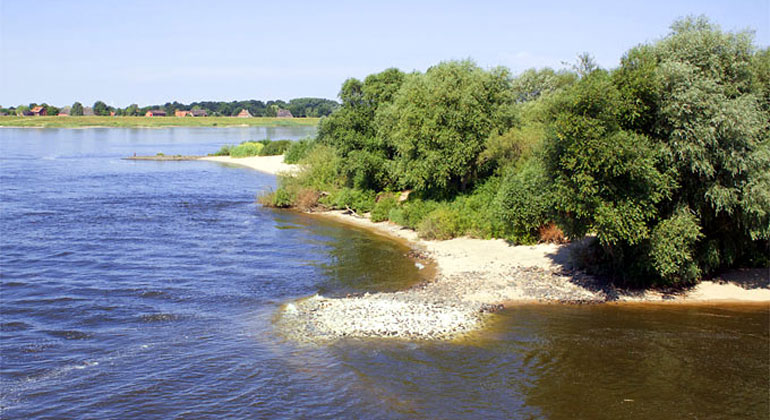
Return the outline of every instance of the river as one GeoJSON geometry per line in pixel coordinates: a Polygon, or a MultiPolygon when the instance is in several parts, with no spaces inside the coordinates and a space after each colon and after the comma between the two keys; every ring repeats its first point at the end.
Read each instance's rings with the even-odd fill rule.
{"type": "Polygon", "coordinates": [[[495,314],[490,327],[456,342],[414,342],[382,339],[346,340],[327,345],[300,344],[285,339],[272,323],[278,307],[286,301],[318,293],[330,295],[401,289],[422,280],[404,245],[349,227],[290,212],[265,209],[255,203],[255,194],[275,187],[275,177],[211,162],[135,162],[120,159],[133,154],[205,154],[248,139],[298,139],[314,134],[314,127],[115,129],[0,129],[0,418],[46,418],[546,418],[768,418],[770,414],[770,308],[766,305],[721,306],[598,305],[594,306],[520,305],[495,314]]]}

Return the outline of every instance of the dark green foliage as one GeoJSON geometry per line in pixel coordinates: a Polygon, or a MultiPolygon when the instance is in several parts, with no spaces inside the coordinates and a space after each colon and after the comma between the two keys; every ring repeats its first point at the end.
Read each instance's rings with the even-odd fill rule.
{"type": "Polygon", "coordinates": [[[306,157],[312,149],[316,144],[315,139],[303,139],[292,143],[286,151],[284,157],[284,162],[288,164],[296,164],[306,157]]]}
{"type": "Polygon", "coordinates": [[[546,145],[546,169],[554,181],[554,203],[568,235],[573,238],[579,238],[589,232],[595,232],[602,246],[609,248],[624,244],[638,244],[649,236],[649,224],[657,215],[656,205],[665,197],[671,185],[669,180],[656,166],[659,153],[647,137],[620,130],[617,113],[620,97],[605,71],[595,71],[567,90],[553,106],[553,121],[546,145]]]}
{"type": "Polygon", "coordinates": [[[105,103],[101,101],[96,101],[93,106],[93,109],[94,115],[101,116],[108,116],[110,115],[110,111],[105,103]]]}
{"type": "Polygon", "coordinates": [[[290,140],[269,140],[264,143],[264,147],[260,151],[259,156],[267,156],[282,155],[290,147],[293,142],[290,140]]]}
{"type": "Polygon", "coordinates": [[[695,245],[702,236],[697,218],[687,207],[679,209],[670,217],[657,224],[652,233],[651,248],[649,253],[654,270],[660,278],[672,283],[690,283],[700,278],[701,271],[695,257],[695,245]]]}
{"type": "Polygon", "coordinates": [[[495,214],[505,225],[505,236],[517,244],[530,244],[538,242],[538,229],[552,219],[554,215],[554,204],[553,187],[546,172],[544,165],[540,159],[533,157],[514,167],[509,168],[502,181],[495,200],[495,206],[490,213],[495,214]]]}
{"type": "Polygon", "coordinates": [[[83,105],[79,102],[74,102],[71,108],[70,115],[73,116],[82,116],[83,114],[83,105]]]}
{"type": "Polygon", "coordinates": [[[330,116],[322,120],[319,126],[318,142],[335,148],[341,163],[340,171],[344,175],[346,184],[355,188],[382,190],[391,185],[387,164],[393,155],[393,146],[376,136],[375,116],[379,108],[391,102],[395,93],[401,86],[407,75],[396,69],[388,69],[380,73],[371,75],[362,82],[356,79],[349,79],[344,83],[340,92],[342,107],[330,116]]]}

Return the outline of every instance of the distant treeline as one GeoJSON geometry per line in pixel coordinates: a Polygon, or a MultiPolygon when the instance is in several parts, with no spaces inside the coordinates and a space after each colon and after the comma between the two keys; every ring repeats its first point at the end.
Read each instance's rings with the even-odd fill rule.
{"type": "Polygon", "coordinates": [[[34,103],[6,108],[0,106],[0,113],[15,115],[25,115],[38,106],[45,108],[47,115],[56,115],[62,111],[73,116],[87,115],[108,116],[113,112],[118,116],[141,116],[151,110],[163,110],[169,115],[174,115],[174,111],[205,110],[209,116],[235,116],[245,109],[254,117],[275,117],[280,109],[290,111],[294,117],[321,117],[329,115],[341,105],[337,101],[321,98],[296,98],[287,102],[282,100],[272,100],[265,102],[258,100],[226,101],[203,101],[186,104],[175,101],[166,103],[162,105],[153,105],[141,107],[136,104],[132,104],[124,108],[109,106],[102,101],[96,101],[90,108],[77,101],[69,106],[58,107],[44,103],[40,104],[34,103]]]}

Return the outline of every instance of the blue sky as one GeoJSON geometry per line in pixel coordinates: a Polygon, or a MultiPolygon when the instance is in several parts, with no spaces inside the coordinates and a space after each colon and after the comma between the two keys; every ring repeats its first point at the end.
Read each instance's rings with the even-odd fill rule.
{"type": "Polygon", "coordinates": [[[341,83],[348,77],[362,77],[389,67],[422,71],[443,60],[471,58],[483,67],[506,66],[516,73],[531,67],[562,67],[562,61],[574,61],[577,54],[585,51],[594,55],[601,67],[614,68],[625,51],[637,44],[655,40],[667,34],[669,25],[680,16],[705,14],[725,30],[755,29],[757,46],[770,46],[770,0],[696,1],[504,1],[393,1],[389,2],[281,1],[40,1],[0,0],[0,106],[45,102],[62,106],[78,100],[88,105],[99,99],[115,106],[144,105],[174,101],[257,99],[287,99],[306,96],[336,98],[341,83]]]}

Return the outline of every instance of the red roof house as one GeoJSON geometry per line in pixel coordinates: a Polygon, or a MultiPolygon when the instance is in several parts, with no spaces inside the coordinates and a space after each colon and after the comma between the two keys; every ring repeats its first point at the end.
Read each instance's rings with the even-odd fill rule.
{"type": "Polygon", "coordinates": [[[36,106],[29,111],[35,116],[45,116],[48,114],[47,113],[46,109],[42,106],[36,106]]]}
{"type": "Polygon", "coordinates": [[[164,117],[167,115],[165,111],[161,110],[150,110],[146,112],[145,117],[164,117]]]}

